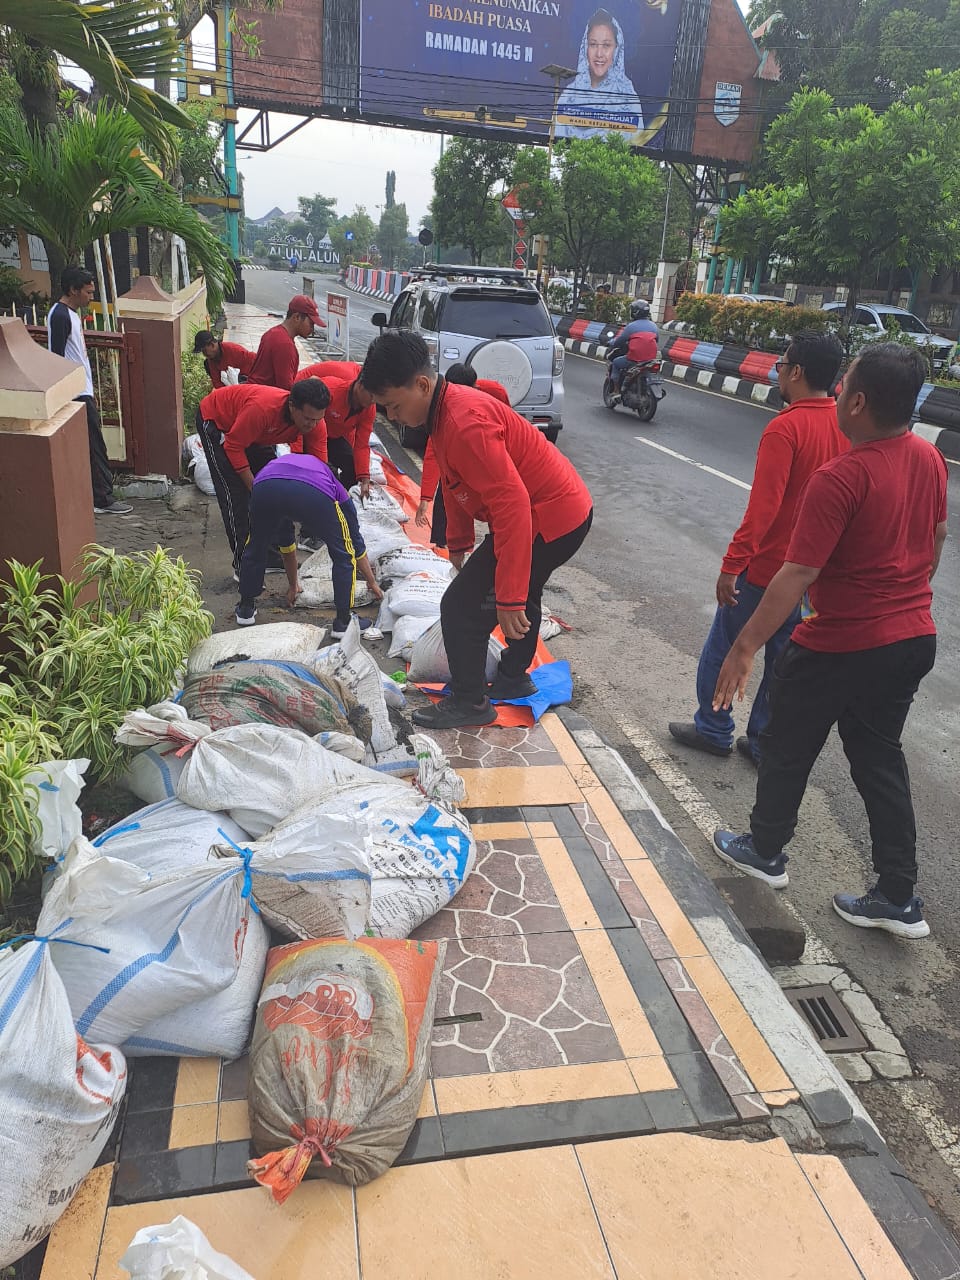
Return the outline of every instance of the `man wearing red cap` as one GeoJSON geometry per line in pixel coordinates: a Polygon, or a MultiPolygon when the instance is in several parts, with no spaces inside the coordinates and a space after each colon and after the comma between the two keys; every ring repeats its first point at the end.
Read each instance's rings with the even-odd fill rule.
{"type": "Polygon", "coordinates": [[[325,328],[314,300],[302,294],[294,296],[290,301],[286,317],[283,322],[267,330],[262,336],[255,361],[248,375],[248,382],[276,387],[289,391],[295,381],[299,365],[299,352],[295,341],[296,337],[311,337],[315,328],[325,328]]]}

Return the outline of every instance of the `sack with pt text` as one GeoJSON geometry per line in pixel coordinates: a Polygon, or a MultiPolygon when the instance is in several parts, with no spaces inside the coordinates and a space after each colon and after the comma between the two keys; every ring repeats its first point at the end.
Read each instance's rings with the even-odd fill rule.
{"type": "Polygon", "coordinates": [[[395,581],[419,572],[428,572],[433,577],[449,579],[453,576],[453,568],[449,561],[436,555],[431,549],[411,543],[407,547],[384,554],[377,561],[377,572],[381,581],[395,581]]]}
{"type": "Polygon", "coordinates": [[[282,1204],[306,1176],[330,1178],[351,1185],[363,1185],[387,1170],[402,1152],[415,1122],[426,1081],[433,1020],[446,943],[366,939],[354,942],[324,939],[273,949],[269,955],[251,1049],[248,1094],[253,1144],[260,1157],[248,1163],[249,1174],[272,1192],[274,1200],[282,1204]]]}
{"type": "Polygon", "coordinates": [[[374,486],[371,490],[370,494],[366,499],[362,498],[359,484],[349,491],[358,509],[369,511],[382,512],[390,516],[400,524],[406,523],[409,519],[401,504],[388,491],[385,487],[374,486]]]}
{"type": "Polygon", "coordinates": [[[8,1267],[45,1239],[98,1159],[111,1134],[126,1088],[127,1070],[123,1054],[114,1047],[89,1046],[77,1033],[66,993],[50,954],[51,949],[77,950],[51,941],[29,940],[16,951],[0,950],[0,1225],[0,1267],[8,1267]]]}

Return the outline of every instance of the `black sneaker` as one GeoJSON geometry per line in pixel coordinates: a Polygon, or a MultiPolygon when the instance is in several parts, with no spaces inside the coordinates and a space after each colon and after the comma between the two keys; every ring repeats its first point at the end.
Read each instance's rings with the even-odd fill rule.
{"type": "Polygon", "coordinates": [[[449,696],[434,705],[413,711],[411,717],[414,723],[420,727],[437,730],[487,725],[496,720],[497,712],[486,696],[478,705],[449,696]]]}
{"type": "Polygon", "coordinates": [[[880,929],[900,937],[911,938],[922,938],[929,935],[930,927],[923,915],[923,900],[914,895],[904,906],[898,906],[892,902],[875,887],[860,896],[849,893],[836,894],[833,898],[833,906],[838,915],[850,924],[863,928],[880,929]]]}
{"type": "Polygon", "coordinates": [[[777,889],[782,889],[788,886],[788,877],[785,868],[788,857],[781,853],[777,858],[769,860],[760,858],[756,852],[751,834],[738,835],[724,830],[718,830],[714,833],[713,842],[714,852],[725,862],[752,877],[760,880],[777,889]]]}
{"type": "Polygon", "coordinates": [[[94,514],[106,514],[119,516],[129,514],[134,510],[131,504],[121,502],[115,499],[111,499],[108,503],[99,506],[95,504],[94,509],[94,514]]]}
{"type": "Polygon", "coordinates": [[[236,606],[235,617],[237,626],[251,626],[255,624],[257,613],[255,605],[241,602],[236,606]]]}
{"type": "MultiPolygon", "coordinates": [[[[342,639],[348,629],[353,618],[352,617],[345,620],[335,619],[331,627],[331,637],[336,640],[342,639]]],[[[373,626],[373,621],[368,618],[357,617],[356,620],[358,622],[361,633],[367,630],[373,626]]]]}
{"type": "Polygon", "coordinates": [[[713,742],[701,734],[694,723],[671,722],[667,725],[669,732],[674,739],[687,747],[720,757],[728,757],[732,755],[732,746],[724,747],[713,742]]]}
{"type": "Polygon", "coordinates": [[[744,735],[737,738],[735,744],[736,750],[739,754],[750,762],[755,768],[759,768],[759,757],[754,751],[752,746],[748,737],[744,735]]]}
{"type": "Polygon", "coordinates": [[[492,700],[502,700],[507,701],[526,698],[535,695],[538,691],[537,686],[527,673],[517,676],[508,675],[499,670],[488,688],[488,697],[492,700]]]}

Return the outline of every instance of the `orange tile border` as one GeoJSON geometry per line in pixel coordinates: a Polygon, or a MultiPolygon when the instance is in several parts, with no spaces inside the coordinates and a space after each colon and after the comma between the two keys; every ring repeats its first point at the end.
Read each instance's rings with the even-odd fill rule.
{"type": "Polygon", "coordinates": [[[115,1166],[111,1163],[93,1169],[84,1181],[64,1213],[54,1226],[49,1238],[40,1280],[94,1280],[98,1257],[114,1174],[115,1166]]]}
{"type": "Polygon", "coordinates": [[[390,1169],[384,1176],[356,1190],[357,1227],[362,1275],[393,1280],[491,1280],[498,1278],[569,1280],[616,1280],[574,1149],[569,1144],[489,1155],[430,1162],[390,1169]]]}
{"type": "Polygon", "coordinates": [[[795,1158],[863,1275],[864,1280],[909,1280],[910,1273],[839,1159],[833,1156],[796,1154],[795,1158]]]}
{"type": "Polygon", "coordinates": [[[581,802],[582,796],[568,769],[563,765],[534,765],[527,767],[506,767],[464,770],[467,792],[464,807],[505,807],[559,805],[581,802]]]}
{"type": "Polygon", "coordinates": [[[469,1076],[437,1078],[433,1081],[440,1115],[491,1110],[519,1106],[633,1095],[637,1093],[637,1085],[628,1064],[622,1061],[543,1068],[469,1076]]]}
{"type": "Polygon", "coordinates": [[[800,1101],[800,1096],[798,1090],[792,1089],[791,1090],[769,1091],[762,1094],[763,1101],[771,1108],[776,1108],[800,1101]]]}
{"type": "Polygon", "coordinates": [[[217,1103],[219,1095],[221,1060],[217,1058],[185,1058],[180,1058],[174,1101],[174,1107],[187,1106],[202,1103],[217,1103]]]}
{"type": "Polygon", "coordinates": [[[558,833],[555,823],[544,821],[542,822],[530,822],[526,823],[527,829],[532,837],[557,837],[558,833]]]}
{"type": "Polygon", "coordinates": [[[565,765],[569,766],[586,764],[586,760],[575,741],[558,716],[553,712],[548,712],[541,720],[542,725],[565,765]]]}
{"type": "Polygon", "coordinates": [[[680,959],[707,955],[707,948],[678,904],[657,870],[649,860],[634,859],[625,863],[627,870],[638,887],[664,933],[680,959]]]}
{"type": "Polygon", "coordinates": [[[438,1110],[432,1080],[428,1078],[424,1090],[417,1115],[417,1119],[429,1118],[438,1115],[438,1110]]]}
{"type": "Polygon", "coordinates": [[[245,1140],[249,1140],[250,1136],[249,1112],[247,1100],[232,1100],[219,1103],[217,1140],[221,1142],[245,1140]]]}
{"type": "Polygon", "coordinates": [[[517,822],[483,823],[472,826],[471,831],[476,841],[484,841],[529,839],[530,835],[527,824],[517,820],[517,822]]]}
{"type": "Polygon", "coordinates": [[[571,931],[601,929],[601,922],[561,837],[539,837],[534,839],[537,852],[552,884],[571,931]]]}
{"type": "Polygon", "coordinates": [[[214,1102],[175,1107],[172,1112],[169,1138],[167,1146],[171,1150],[208,1145],[217,1142],[218,1126],[218,1105],[214,1102]]]}
{"type": "Polygon", "coordinates": [[[631,1058],[628,1063],[640,1093],[676,1089],[678,1086],[668,1063],[664,1057],[631,1058]]]}
{"type": "Polygon", "coordinates": [[[790,1091],[794,1086],[711,956],[696,956],[684,959],[684,967],[705,1000],[716,1020],[757,1090],[763,1092],[790,1091]]]}
{"type": "Polygon", "coordinates": [[[595,787],[582,785],[583,795],[616,851],[624,862],[639,859],[647,859],[648,855],[610,795],[592,772],[588,770],[595,783],[595,787]]]}
{"type": "Polygon", "coordinates": [[[662,1049],[606,932],[601,930],[579,932],[575,937],[624,1054],[625,1058],[662,1057],[662,1049]]]}

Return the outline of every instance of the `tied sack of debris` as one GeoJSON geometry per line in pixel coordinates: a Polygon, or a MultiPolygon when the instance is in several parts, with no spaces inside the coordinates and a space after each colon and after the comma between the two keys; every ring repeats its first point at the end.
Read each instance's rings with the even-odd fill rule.
{"type": "Polygon", "coordinates": [[[328,1178],[350,1185],[363,1185],[386,1171],[402,1152],[416,1120],[428,1072],[428,1053],[446,943],[374,939],[356,940],[326,939],[275,948],[270,952],[254,1030],[248,1091],[252,1138],[259,1157],[248,1164],[248,1172],[282,1204],[306,1176],[328,1178]]]}

